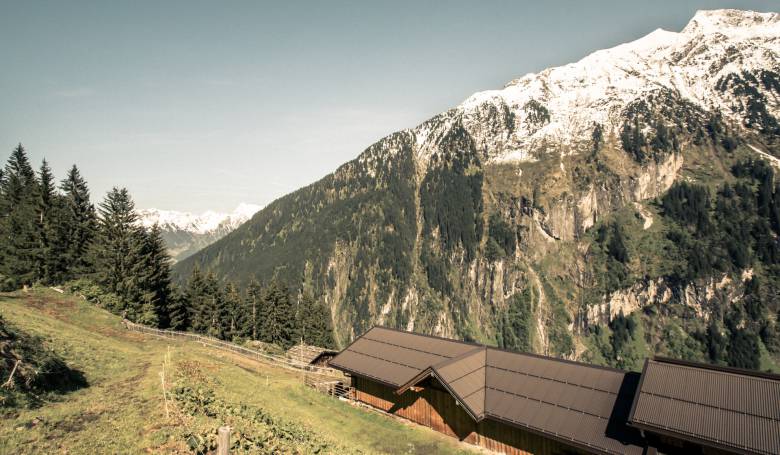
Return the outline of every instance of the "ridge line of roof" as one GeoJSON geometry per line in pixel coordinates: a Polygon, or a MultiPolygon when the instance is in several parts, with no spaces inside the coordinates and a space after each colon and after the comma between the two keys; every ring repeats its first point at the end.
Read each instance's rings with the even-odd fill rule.
{"type": "Polygon", "coordinates": [[[548,360],[567,364],[571,365],[603,370],[618,373],[629,373],[630,371],[620,369],[602,365],[596,365],[557,357],[549,356],[522,351],[514,351],[509,349],[484,345],[489,350],[511,354],[527,356],[543,360],[548,360]]]}
{"type": "Polygon", "coordinates": [[[668,364],[685,367],[709,370],[719,372],[752,377],[760,379],[775,381],[780,381],[780,375],[772,373],[733,367],[696,362],[659,356],[655,356],[648,361],[664,364],[668,364]]]}
{"type": "Polygon", "coordinates": [[[466,358],[483,350],[483,346],[479,346],[453,357],[445,359],[440,362],[430,365],[431,368],[442,368],[448,366],[466,358]]]}
{"type": "Polygon", "coordinates": [[[480,343],[454,339],[452,338],[447,338],[439,336],[426,334],[404,330],[381,325],[373,325],[372,328],[365,332],[364,335],[372,329],[377,328],[389,330],[394,332],[408,334],[450,342],[475,346],[486,346],[480,343]]]}
{"type": "Polygon", "coordinates": [[[358,338],[362,337],[369,333],[374,328],[384,329],[398,333],[412,335],[449,342],[474,346],[477,347],[483,347],[487,350],[491,350],[501,352],[518,355],[522,355],[540,359],[554,361],[572,365],[604,370],[619,373],[627,373],[628,371],[617,368],[601,365],[596,365],[557,357],[549,356],[522,351],[515,351],[510,349],[491,346],[477,342],[473,342],[409,331],[403,330],[381,325],[374,325],[362,335],[358,338]]]}
{"type": "MultiPolygon", "coordinates": [[[[461,375],[456,378],[455,378],[447,382],[455,382],[479,370],[479,369],[486,368],[486,365],[480,365],[480,366],[471,370],[470,370],[464,374],[461,375]]],[[[438,368],[436,368],[437,370],[438,372],[438,368]]],[[[436,367],[431,367],[434,368],[436,367]]]]}
{"type": "Polygon", "coordinates": [[[360,336],[358,339],[363,338],[371,341],[401,348],[414,351],[445,358],[445,360],[449,360],[455,357],[448,357],[444,355],[432,352],[401,345],[381,340],[374,339],[366,336],[370,332],[366,332],[365,334],[360,336]]]}

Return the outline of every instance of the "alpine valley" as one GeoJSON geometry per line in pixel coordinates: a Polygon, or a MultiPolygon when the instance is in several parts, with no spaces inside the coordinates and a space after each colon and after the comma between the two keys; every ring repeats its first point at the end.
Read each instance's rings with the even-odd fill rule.
{"type": "Polygon", "coordinates": [[[775,176],[780,165],[780,14],[731,10],[699,11],[681,32],[657,30],[638,40],[592,53],[578,62],[519,77],[501,89],[480,92],[418,126],[388,135],[319,181],[276,200],[227,236],[177,264],[173,272],[185,283],[196,266],[245,288],[253,278],[263,283],[275,278],[328,304],[338,346],[376,324],[633,369],[650,353],[750,368],[775,369],[780,347],[778,315],[780,308],[780,187],[775,176]]]}
{"type": "Polygon", "coordinates": [[[138,220],[143,227],[150,228],[156,223],[160,229],[162,237],[170,254],[174,261],[179,261],[189,256],[220,239],[251,218],[262,207],[252,204],[240,203],[232,213],[220,213],[212,211],[207,211],[198,215],[187,212],[155,209],[144,209],[138,210],[138,220]]]}

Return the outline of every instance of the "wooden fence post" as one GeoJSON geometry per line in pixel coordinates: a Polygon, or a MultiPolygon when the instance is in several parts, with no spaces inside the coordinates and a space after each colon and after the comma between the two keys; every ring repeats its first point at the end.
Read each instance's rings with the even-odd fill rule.
{"type": "Polygon", "coordinates": [[[229,455],[230,447],[230,434],[231,428],[228,426],[223,426],[218,429],[217,450],[217,455],[229,455]]]}

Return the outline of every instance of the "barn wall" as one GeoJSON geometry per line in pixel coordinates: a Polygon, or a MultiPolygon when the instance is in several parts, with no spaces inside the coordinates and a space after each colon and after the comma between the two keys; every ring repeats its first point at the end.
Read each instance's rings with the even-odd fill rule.
{"type": "Polygon", "coordinates": [[[574,454],[585,453],[551,439],[491,420],[484,420],[478,424],[460,407],[449,393],[436,387],[436,383],[430,383],[419,392],[409,390],[399,396],[389,387],[361,377],[353,377],[352,382],[357,400],[389,413],[394,414],[472,444],[478,445],[497,452],[512,455],[531,455],[574,454]]]}

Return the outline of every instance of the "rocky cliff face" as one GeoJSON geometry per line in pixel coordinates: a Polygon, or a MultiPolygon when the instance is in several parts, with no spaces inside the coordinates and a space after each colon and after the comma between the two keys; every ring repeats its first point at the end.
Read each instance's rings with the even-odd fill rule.
{"type": "MultiPolygon", "coordinates": [[[[588,349],[582,342],[589,328],[653,304],[706,308],[713,291],[697,282],[671,284],[652,269],[662,251],[627,266],[630,273],[618,289],[603,285],[604,258],[596,247],[595,231],[618,214],[632,213],[637,220],[637,236],[653,240],[664,227],[651,203],[678,181],[697,181],[708,185],[731,179],[728,169],[737,158],[763,154],[780,156],[778,118],[780,106],[780,18],[777,14],[724,10],[698,13],[680,33],[658,30],[637,41],[594,53],[576,63],[523,76],[500,90],[482,92],[417,127],[389,135],[322,180],[276,201],[236,231],[177,266],[183,280],[196,264],[242,284],[275,276],[313,293],[330,305],[338,344],[345,344],[374,323],[576,358],[588,349]]],[[[734,298],[740,291],[741,281],[732,279],[717,289],[734,298]]]]}

